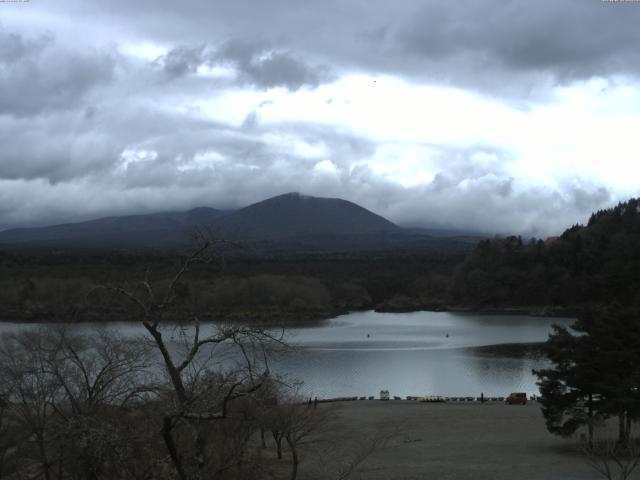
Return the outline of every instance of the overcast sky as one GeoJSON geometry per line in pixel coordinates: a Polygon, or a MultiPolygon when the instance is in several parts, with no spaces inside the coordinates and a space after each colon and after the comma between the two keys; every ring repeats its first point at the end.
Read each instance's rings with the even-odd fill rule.
{"type": "Polygon", "coordinates": [[[640,180],[640,2],[588,0],[68,0],[0,3],[0,229],[80,220],[108,215],[186,209],[197,206],[235,208],[288,191],[349,199],[400,224],[546,236],[588,219],[589,212],[638,195],[640,180]]]}

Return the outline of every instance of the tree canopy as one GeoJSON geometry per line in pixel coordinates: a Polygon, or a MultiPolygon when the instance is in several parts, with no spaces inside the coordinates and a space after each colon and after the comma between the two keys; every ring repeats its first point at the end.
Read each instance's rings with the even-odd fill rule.
{"type": "Polygon", "coordinates": [[[631,421],[640,418],[640,365],[637,361],[640,356],[640,328],[637,310],[616,305],[605,307],[591,308],[584,311],[570,329],[556,326],[545,345],[545,351],[552,365],[548,368],[533,372],[538,376],[541,395],[542,410],[549,432],[568,437],[583,426],[588,426],[590,442],[593,438],[594,426],[602,419],[613,416],[619,419],[619,442],[626,444],[629,440],[631,421]]]}

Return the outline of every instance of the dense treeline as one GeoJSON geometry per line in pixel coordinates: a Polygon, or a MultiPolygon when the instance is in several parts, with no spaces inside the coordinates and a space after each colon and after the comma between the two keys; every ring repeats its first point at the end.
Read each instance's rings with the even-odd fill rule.
{"type": "MultiPolygon", "coordinates": [[[[286,260],[229,257],[225,261],[193,266],[191,275],[178,286],[181,302],[176,309],[201,311],[204,318],[275,322],[302,321],[324,318],[350,310],[384,308],[400,299],[410,299],[424,307],[444,304],[453,267],[463,259],[459,256],[415,256],[367,259],[323,258],[301,258],[286,260]]],[[[169,273],[174,270],[181,258],[159,255],[125,255],[121,254],[81,255],[76,253],[62,255],[6,254],[0,258],[0,314],[4,319],[70,321],[130,319],[131,312],[125,300],[94,290],[99,286],[121,283],[134,283],[146,276],[155,287],[161,288],[169,273]]]]}
{"type": "Polygon", "coordinates": [[[453,302],[484,308],[494,306],[538,306],[574,308],[590,304],[606,304],[614,300],[629,306],[637,304],[640,298],[636,295],[640,282],[640,200],[632,199],[613,208],[594,213],[585,227],[577,225],[567,230],[559,237],[552,237],[544,241],[533,239],[525,241],[519,237],[512,237],[481,241],[475,251],[458,267],[452,283],[451,298],[453,302]]]}

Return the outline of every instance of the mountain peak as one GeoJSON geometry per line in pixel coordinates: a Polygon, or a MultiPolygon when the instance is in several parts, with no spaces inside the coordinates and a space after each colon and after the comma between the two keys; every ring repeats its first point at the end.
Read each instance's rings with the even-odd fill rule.
{"type": "Polygon", "coordinates": [[[252,238],[279,238],[320,235],[342,235],[365,234],[377,232],[399,230],[396,225],[380,216],[354,203],[342,199],[307,196],[297,192],[289,192],[250,205],[216,222],[223,232],[233,232],[234,236],[252,238]]]}
{"type": "Polygon", "coordinates": [[[322,198],[320,197],[316,197],[308,195],[306,195],[296,191],[297,192],[290,192],[279,195],[272,197],[262,201],[266,201],[280,199],[286,200],[287,199],[295,200],[300,199],[313,199],[322,198]]]}

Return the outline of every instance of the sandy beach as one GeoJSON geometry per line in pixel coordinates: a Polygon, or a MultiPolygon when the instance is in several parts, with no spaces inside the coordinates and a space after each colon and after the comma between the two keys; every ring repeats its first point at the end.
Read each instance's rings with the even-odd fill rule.
{"type": "MultiPolygon", "coordinates": [[[[587,480],[601,478],[587,466],[577,450],[579,439],[562,439],[547,433],[539,404],[530,401],[526,406],[497,403],[422,403],[404,400],[400,401],[358,401],[319,405],[318,409],[332,410],[333,449],[346,455],[358,444],[366,444],[368,438],[389,434],[390,438],[385,445],[375,451],[360,464],[352,478],[414,480],[423,479],[454,480],[512,480],[516,479],[539,480],[587,480]]],[[[306,470],[302,464],[301,478],[314,478],[311,465],[306,470]]]]}

